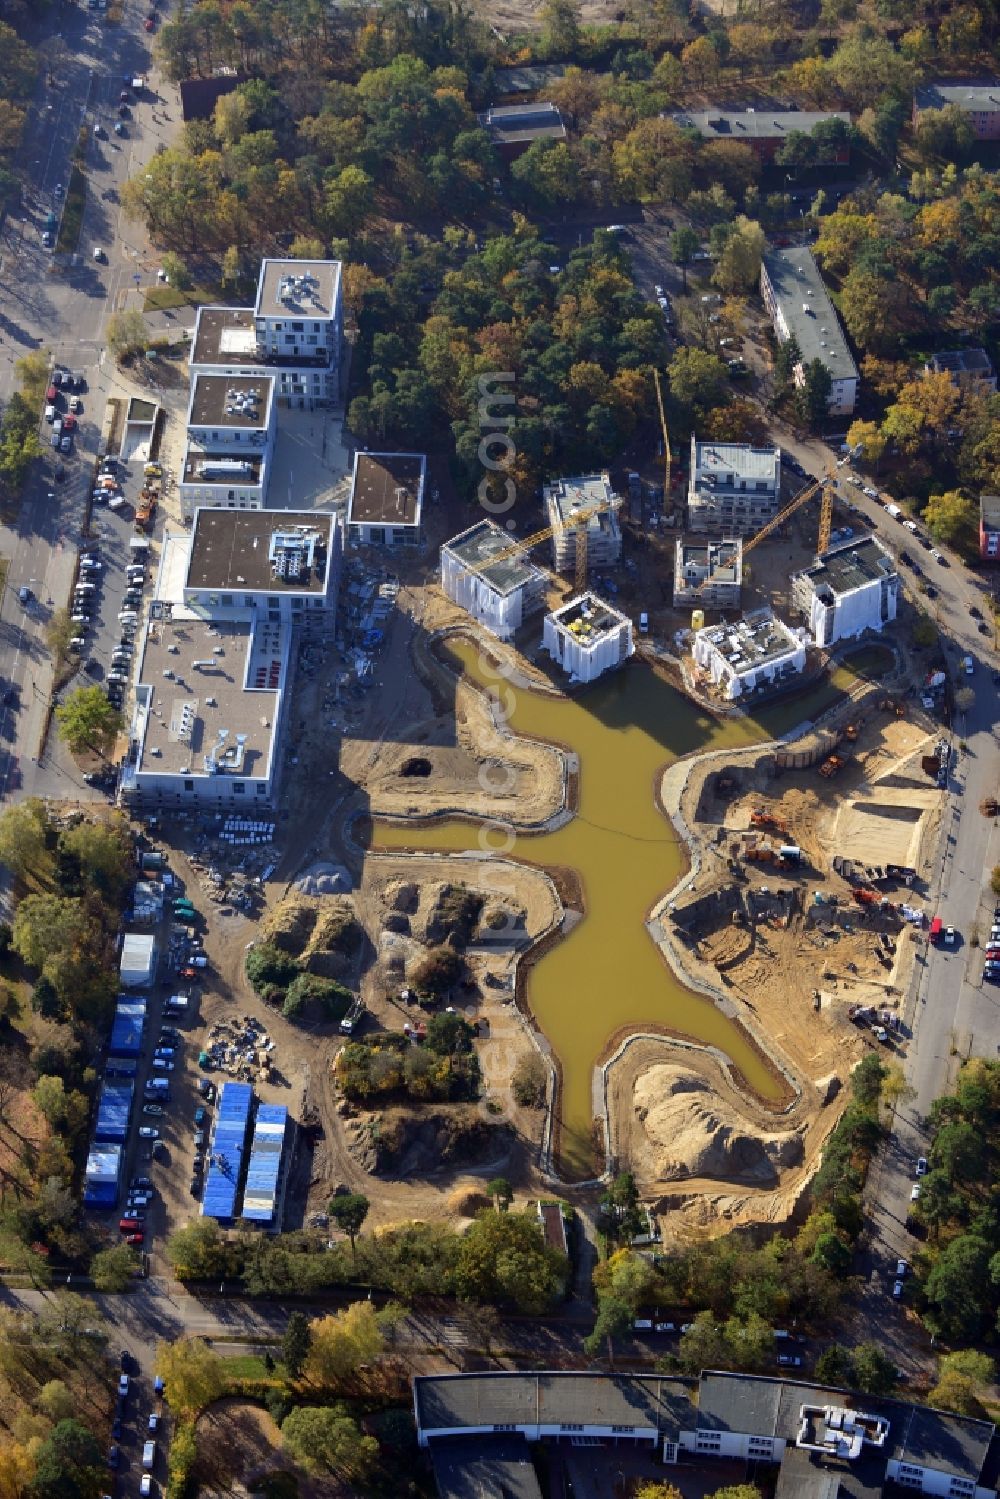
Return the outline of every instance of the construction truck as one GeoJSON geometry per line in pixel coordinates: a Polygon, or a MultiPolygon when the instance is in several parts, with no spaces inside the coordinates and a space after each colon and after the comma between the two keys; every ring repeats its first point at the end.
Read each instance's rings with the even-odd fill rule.
{"type": "Polygon", "coordinates": [[[831,778],[837,774],[844,766],[846,762],[843,758],[835,754],[831,754],[819,767],[819,774],[825,778],[831,778]]]}

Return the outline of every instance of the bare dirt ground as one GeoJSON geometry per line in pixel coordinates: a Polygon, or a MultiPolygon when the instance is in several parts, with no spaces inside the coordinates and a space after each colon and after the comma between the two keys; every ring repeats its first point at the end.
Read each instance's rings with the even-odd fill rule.
{"type": "Polygon", "coordinates": [[[350,1484],[341,1482],[329,1473],[318,1479],[307,1476],[300,1467],[281,1453],[281,1431],[266,1410],[249,1402],[234,1398],[219,1401],[199,1418],[196,1429],[198,1452],[199,1494],[205,1499],[249,1499],[264,1475],[281,1470],[295,1474],[300,1499],[336,1499],[356,1492],[350,1484]]]}
{"type": "MultiPolygon", "coordinates": [[[[655,1198],[668,1236],[724,1232],[734,1222],[778,1222],[793,1213],[846,1099],[850,1070],[875,1040],[870,1030],[851,1021],[859,1006],[877,1006],[880,1016],[896,1014],[909,979],[918,932],[890,912],[869,915],[853,901],[851,886],[831,869],[834,855],[884,864],[902,850],[918,872],[927,868],[938,830],[941,798],[920,772],[919,757],[931,737],[928,725],[874,711],[849,747],[853,759],[837,779],[823,779],[815,768],[774,775],[774,757],[756,747],[691,769],[680,793],[680,812],[693,835],[697,872],[686,900],[737,887],[743,900],[782,887],[793,895],[782,911],[749,924],[726,907],[697,927],[693,942],[671,942],[680,967],[716,992],[728,993],[760,1042],[791,1067],[800,1095],[780,1119],[734,1087],[726,1072],[708,1055],[678,1050],[655,1036],[634,1041],[610,1070],[609,1089],[616,1150],[636,1170],[645,1195],[655,1198]],[[800,867],[757,864],[744,859],[748,844],[797,844],[804,858],[800,867]],[[896,845],[867,836],[868,824],[899,829],[896,845]],[[771,828],[753,828],[751,815],[764,810],[775,822],[771,828]],[[791,1131],[797,1142],[774,1139],[791,1131]],[[721,793],[718,776],[732,778],[721,793]]],[[[889,890],[890,902],[922,905],[920,874],[912,887],[889,890]]],[[[892,1026],[882,1051],[890,1060],[906,1038],[892,1026]]]]}

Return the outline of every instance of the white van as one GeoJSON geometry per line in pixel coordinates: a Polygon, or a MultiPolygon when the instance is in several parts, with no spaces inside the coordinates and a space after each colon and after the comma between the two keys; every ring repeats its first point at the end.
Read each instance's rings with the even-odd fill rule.
{"type": "Polygon", "coordinates": [[[144,1443],[142,1457],[142,1468],[146,1471],[152,1471],[155,1465],[157,1444],[155,1440],[150,1440],[144,1443]]]}
{"type": "Polygon", "coordinates": [[[648,634],[649,630],[649,620],[648,613],[644,611],[639,614],[639,632],[643,634],[648,634]]]}
{"type": "Polygon", "coordinates": [[[96,592],[95,584],[88,582],[80,582],[75,585],[74,593],[77,595],[86,595],[96,592]]]}

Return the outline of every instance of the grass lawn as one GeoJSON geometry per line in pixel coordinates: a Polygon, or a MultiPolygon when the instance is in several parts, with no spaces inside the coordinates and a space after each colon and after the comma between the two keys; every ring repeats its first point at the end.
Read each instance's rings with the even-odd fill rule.
{"type": "Polygon", "coordinates": [[[64,210],[55,249],[57,253],[71,254],[76,252],[80,236],[86,199],[87,183],[86,177],[79,167],[74,164],[71,169],[64,210]]]}
{"type": "Polygon", "coordinates": [[[259,1379],[263,1380],[280,1379],[284,1376],[283,1366],[277,1358],[272,1371],[267,1369],[262,1355],[254,1353],[228,1355],[223,1358],[224,1374],[228,1379],[238,1381],[259,1379]]]}
{"type": "Polygon", "coordinates": [[[159,283],[146,289],[143,311],[147,313],[170,310],[187,306],[199,306],[219,300],[219,294],[212,288],[196,286],[185,292],[165,284],[159,283]]]}
{"type": "Polygon", "coordinates": [[[870,643],[844,656],[838,671],[846,672],[849,677],[862,677],[878,679],[893,669],[895,662],[894,653],[886,646],[870,643]]]}

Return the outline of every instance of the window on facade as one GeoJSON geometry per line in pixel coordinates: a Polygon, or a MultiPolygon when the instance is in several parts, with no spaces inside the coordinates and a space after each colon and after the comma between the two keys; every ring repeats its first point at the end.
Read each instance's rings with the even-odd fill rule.
{"type": "Polygon", "coordinates": [[[186,779],[184,782],[184,787],[185,791],[193,791],[194,787],[194,783],[193,779],[186,779]]]}
{"type": "Polygon", "coordinates": [[[583,1423],[560,1423],[560,1430],[572,1432],[580,1432],[584,1430],[584,1426],[583,1423]]]}
{"type": "Polygon", "coordinates": [[[233,595],[222,595],[222,603],[223,607],[233,607],[233,595]]]}
{"type": "Polygon", "coordinates": [[[612,1433],[631,1433],[635,1429],[633,1425],[625,1424],[617,1424],[612,1426],[612,1433]]]}
{"type": "Polygon", "coordinates": [[[315,335],[308,335],[306,341],[308,345],[313,346],[318,345],[318,337],[315,335]]]}
{"type": "Polygon", "coordinates": [[[244,607],[252,607],[254,603],[253,595],[244,595],[244,607]]]}
{"type": "Polygon", "coordinates": [[[304,323],[300,321],[291,323],[291,329],[296,332],[302,332],[304,328],[304,323]]]}
{"type": "Polygon", "coordinates": [[[242,781],[235,781],[233,784],[233,790],[234,794],[245,794],[246,786],[242,781]]]}
{"type": "Polygon", "coordinates": [[[266,786],[262,783],[258,783],[256,787],[256,794],[260,796],[265,795],[266,786]]]}
{"type": "Polygon", "coordinates": [[[950,1493],[955,1496],[966,1496],[974,1494],[975,1484],[972,1480],[957,1477],[953,1477],[950,1482],[950,1493]]]}
{"type": "Polygon", "coordinates": [[[493,1428],[492,1429],[497,1432],[504,1432],[515,1431],[517,1428],[514,1423],[494,1423],[493,1428]]]}

